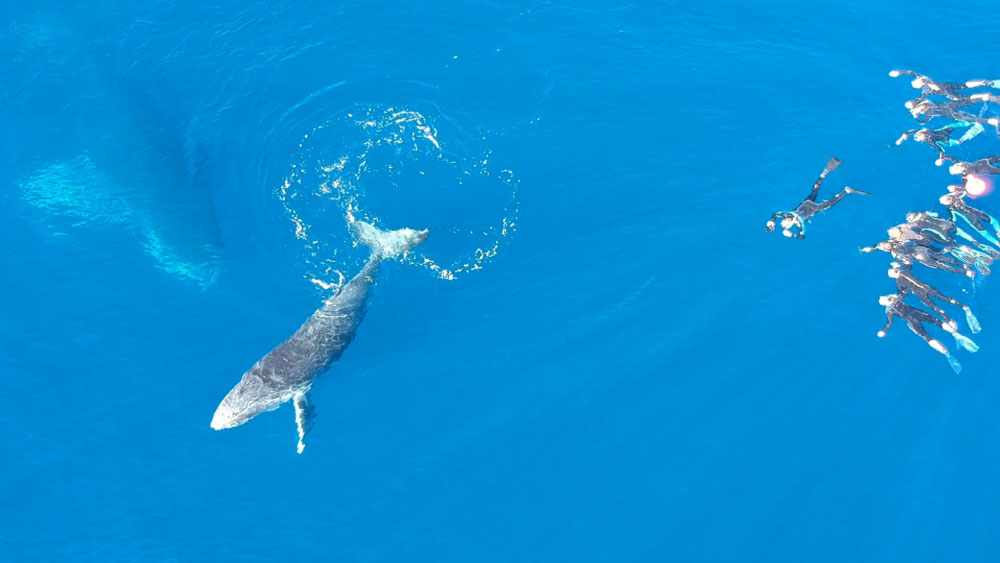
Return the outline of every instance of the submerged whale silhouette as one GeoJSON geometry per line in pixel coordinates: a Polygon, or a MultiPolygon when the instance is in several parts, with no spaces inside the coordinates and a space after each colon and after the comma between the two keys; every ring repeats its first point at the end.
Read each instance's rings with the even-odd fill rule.
{"type": "Polygon", "coordinates": [[[116,225],[122,235],[135,239],[161,270],[205,288],[213,284],[221,268],[222,234],[217,220],[211,187],[208,147],[201,141],[197,118],[185,111],[178,115],[176,109],[190,105],[178,102],[163,85],[141,87],[142,73],[122,71],[118,43],[100,34],[99,21],[91,22],[43,9],[16,19],[0,44],[0,55],[9,54],[12,45],[25,56],[18,56],[4,77],[33,86],[24,93],[30,119],[24,120],[26,129],[9,131],[12,138],[36,145],[21,149],[30,165],[16,174],[21,201],[48,214],[69,219],[73,227],[89,223],[116,225]],[[38,68],[45,68],[40,85],[30,77],[39,73],[38,68]],[[45,127],[35,123],[45,118],[45,127]]]}
{"type": "Polygon", "coordinates": [[[229,391],[216,410],[210,425],[213,429],[220,430],[239,426],[261,413],[276,409],[286,401],[293,400],[299,437],[298,452],[302,452],[305,446],[304,439],[311,426],[314,415],[308,395],[316,376],[325,371],[339,358],[350,343],[366,312],[368,295],[382,261],[406,252],[427,238],[428,230],[401,229],[390,231],[382,231],[365,222],[358,221],[353,224],[361,241],[371,247],[372,253],[366,264],[358,274],[324,302],[292,336],[258,361],[243,376],[239,383],[229,391]]]}

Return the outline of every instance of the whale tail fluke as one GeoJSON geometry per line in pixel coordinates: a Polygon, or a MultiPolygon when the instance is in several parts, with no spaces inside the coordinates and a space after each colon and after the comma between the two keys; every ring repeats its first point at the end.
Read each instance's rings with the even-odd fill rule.
{"type": "Polygon", "coordinates": [[[419,231],[407,228],[383,231],[369,223],[362,221],[355,221],[353,225],[361,242],[371,247],[373,255],[386,259],[393,258],[408,251],[425,240],[430,232],[426,229],[419,231]]]}

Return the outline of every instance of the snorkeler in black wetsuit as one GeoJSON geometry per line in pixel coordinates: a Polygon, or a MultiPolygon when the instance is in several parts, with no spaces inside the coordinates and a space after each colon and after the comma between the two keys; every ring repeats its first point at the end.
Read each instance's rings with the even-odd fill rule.
{"type": "Polygon", "coordinates": [[[975,272],[967,265],[950,256],[945,255],[948,249],[939,250],[920,245],[900,242],[890,240],[880,242],[873,246],[865,247],[858,250],[867,253],[877,249],[891,254],[898,261],[907,265],[912,265],[915,261],[928,267],[965,275],[971,278],[975,278],[975,272]]]}
{"type": "Polygon", "coordinates": [[[891,241],[902,243],[911,243],[933,249],[935,243],[944,246],[950,254],[962,262],[975,267],[983,275],[990,275],[989,266],[993,264],[994,259],[991,253],[987,253],[964,245],[957,244],[953,239],[945,237],[933,230],[920,230],[908,223],[893,226],[887,231],[891,241]]]}
{"type": "Polygon", "coordinates": [[[936,117],[945,117],[957,121],[966,122],[985,123],[993,126],[1000,136],[1000,120],[996,118],[984,118],[968,113],[959,110],[968,106],[977,104],[981,101],[966,97],[960,99],[941,102],[933,102],[929,100],[924,100],[916,104],[909,102],[905,104],[914,119],[923,125],[936,117]]]}
{"type": "Polygon", "coordinates": [[[953,335],[958,345],[973,353],[979,348],[969,339],[959,334],[952,325],[948,324],[926,312],[904,303],[900,295],[884,295],[879,298],[879,303],[884,306],[887,319],[886,325],[877,333],[878,338],[884,337],[887,331],[891,326],[895,317],[902,319],[906,322],[910,330],[926,341],[930,347],[942,354],[945,355],[956,374],[961,371],[961,366],[957,360],[951,356],[946,347],[927,333],[922,323],[929,323],[940,327],[953,335]]]}
{"type": "Polygon", "coordinates": [[[919,74],[912,70],[894,70],[889,72],[889,76],[894,78],[904,74],[915,77],[910,83],[913,88],[921,90],[921,95],[911,102],[915,105],[932,95],[941,95],[953,100],[966,96],[960,92],[977,86],[971,86],[967,83],[936,82],[927,76],[919,74]]]}
{"type": "Polygon", "coordinates": [[[912,135],[914,140],[932,147],[939,151],[941,159],[945,157],[945,147],[957,146],[979,135],[984,129],[981,123],[966,121],[957,121],[937,129],[931,129],[925,128],[909,130],[905,132],[895,141],[895,145],[900,145],[912,135]],[[951,134],[957,127],[969,127],[959,139],[952,139],[951,134]]]}
{"type": "Polygon", "coordinates": [[[901,298],[908,294],[912,294],[934,311],[947,323],[957,330],[957,324],[950,318],[946,312],[935,303],[932,299],[938,299],[963,309],[968,324],[973,334],[981,331],[981,326],[969,307],[954,299],[943,294],[935,288],[919,280],[912,274],[911,266],[893,262],[892,268],[888,270],[888,276],[896,280],[898,294],[901,298]]]}
{"type": "Polygon", "coordinates": [[[789,212],[781,211],[774,213],[766,223],[766,229],[769,233],[775,229],[775,221],[780,218],[783,236],[805,239],[805,223],[813,216],[828,209],[837,203],[846,195],[850,193],[856,193],[864,195],[871,195],[871,194],[845,186],[844,190],[829,200],[816,203],[816,199],[822,183],[826,176],[840,165],[841,161],[835,157],[831,157],[817,180],[814,184],[810,193],[799,205],[794,211],[789,212]],[[798,234],[792,231],[793,226],[798,228],[798,234]]]}

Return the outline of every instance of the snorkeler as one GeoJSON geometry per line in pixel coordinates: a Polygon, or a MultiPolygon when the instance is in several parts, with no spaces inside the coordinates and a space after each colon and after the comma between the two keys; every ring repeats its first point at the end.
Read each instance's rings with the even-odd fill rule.
{"type": "Polygon", "coordinates": [[[963,97],[959,99],[940,102],[933,102],[929,100],[923,100],[917,103],[908,100],[905,105],[910,112],[912,117],[920,123],[925,124],[935,117],[946,117],[955,121],[986,123],[994,127],[1000,136],[1000,120],[996,118],[983,118],[975,115],[960,111],[963,108],[980,103],[980,101],[967,97],[963,97]]]}
{"type": "Polygon", "coordinates": [[[946,356],[955,373],[960,373],[961,365],[956,359],[952,357],[945,346],[929,335],[922,323],[929,323],[940,327],[953,335],[958,345],[971,352],[977,351],[978,347],[973,341],[958,333],[954,326],[934,317],[925,311],[916,308],[904,303],[900,295],[884,295],[879,298],[879,304],[884,306],[887,319],[887,324],[876,334],[880,338],[884,337],[896,317],[904,320],[912,332],[924,339],[933,349],[946,356]]]}
{"type": "Polygon", "coordinates": [[[980,122],[957,121],[937,129],[922,128],[906,131],[895,141],[895,145],[900,145],[912,135],[915,141],[926,144],[938,150],[942,159],[945,155],[945,148],[959,145],[975,137],[985,130],[980,122]],[[959,139],[952,139],[951,134],[958,127],[969,127],[959,139]]]}
{"type": "Polygon", "coordinates": [[[956,222],[956,218],[960,217],[978,233],[994,245],[1000,247],[1000,240],[996,237],[1000,237],[1000,222],[983,211],[972,207],[966,204],[963,197],[965,193],[961,186],[948,186],[949,193],[940,197],[939,202],[947,207],[951,215],[952,222],[956,222]],[[987,231],[986,224],[992,229],[987,231]]]}
{"type": "Polygon", "coordinates": [[[950,319],[947,313],[932,300],[937,299],[961,308],[965,313],[967,323],[972,333],[977,333],[981,331],[981,326],[969,307],[954,299],[943,294],[935,288],[919,280],[912,274],[910,266],[901,264],[893,261],[892,268],[888,270],[888,276],[896,280],[898,294],[903,298],[907,294],[912,294],[934,311],[947,323],[957,329],[957,323],[950,319]]]}
{"type": "Polygon", "coordinates": [[[947,252],[962,262],[972,266],[983,275],[990,275],[990,267],[994,261],[993,255],[967,246],[958,244],[952,238],[946,238],[934,230],[921,230],[908,223],[893,226],[887,231],[891,241],[902,243],[909,243],[935,249],[934,244],[939,244],[947,248],[947,252]]]}
{"type": "Polygon", "coordinates": [[[936,213],[928,211],[912,212],[906,214],[908,224],[915,228],[932,233],[940,240],[953,240],[956,234],[971,243],[978,250],[989,255],[995,259],[1000,257],[1000,251],[976,239],[957,226],[953,221],[942,218],[936,213]]]}
{"type": "Polygon", "coordinates": [[[828,209],[837,203],[846,195],[850,193],[857,193],[863,195],[871,195],[871,194],[845,186],[844,190],[829,200],[816,203],[816,199],[822,183],[826,176],[840,165],[841,161],[835,157],[831,157],[817,180],[814,184],[810,193],[799,205],[794,211],[788,212],[781,211],[774,213],[766,223],[766,230],[771,233],[775,228],[775,221],[780,218],[783,236],[805,239],[805,223],[816,214],[828,209]],[[792,231],[792,227],[797,227],[798,233],[792,231]]]}
{"type": "Polygon", "coordinates": [[[927,267],[965,275],[971,278],[975,278],[975,272],[966,264],[946,255],[948,248],[940,250],[920,245],[889,240],[880,242],[872,246],[860,248],[861,252],[867,253],[877,250],[889,253],[896,260],[906,265],[912,265],[915,261],[927,267]]]}
{"type": "Polygon", "coordinates": [[[937,95],[944,96],[953,100],[957,100],[965,97],[965,93],[959,93],[965,90],[976,87],[965,83],[937,82],[934,81],[926,75],[922,75],[911,70],[894,70],[889,72],[889,76],[894,78],[904,74],[915,77],[910,83],[913,88],[921,90],[921,95],[917,98],[907,103],[907,107],[910,108],[925,100],[928,96],[937,95]]]}
{"type": "Polygon", "coordinates": [[[944,155],[934,162],[936,165],[941,166],[947,161],[955,162],[949,168],[949,173],[953,175],[962,175],[960,176],[975,175],[1000,174],[1000,167],[994,166],[997,162],[1000,162],[1000,156],[995,156],[979,159],[973,162],[963,162],[952,156],[944,155]]]}

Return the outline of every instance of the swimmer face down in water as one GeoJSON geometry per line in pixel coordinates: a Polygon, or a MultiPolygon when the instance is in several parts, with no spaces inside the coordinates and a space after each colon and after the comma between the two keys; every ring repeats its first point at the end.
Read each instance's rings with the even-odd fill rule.
{"type": "Polygon", "coordinates": [[[958,345],[972,352],[978,351],[978,346],[968,338],[958,333],[953,323],[946,323],[924,311],[911,306],[903,302],[902,296],[898,294],[884,295],[879,298],[879,304],[885,307],[887,322],[877,334],[879,338],[884,337],[896,317],[907,323],[909,329],[926,341],[931,348],[945,356],[956,373],[961,372],[961,366],[956,359],[952,357],[946,347],[937,340],[931,337],[923,325],[927,323],[941,327],[954,336],[958,345]]]}
{"type": "Polygon", "coordinates": [[[836,204],[846,195],[852,193],[867,195],[871,194],[848,187],[829,200],[818,202],[816,200],[823,181],[827,175],[838,167],[842,161],[838,159],[832,156],[814,184],[810,193],[793,211],[779,211],[772,215],[765,225],[766,230],[770,232],[774,230],[776,220],[780,219],[783,235],[792,238],[805,238],[805,223],[813,216],[830,208],[836,204]],[[793,231],[796,227],[798,232],[793,231]]]}
{"type": "Polygon", "coordinates": [[[887,272],[888,276],[896,281],[897,287],[897,294],[902,297],[908,294],[913,294],[922,302],[939,315],[946,323],[952,325],[957,331],[957,325],[942,308],[935,303],[934,298],[961,308],[964,312],[971,331],[976,334],[981,331],[981,326],[969,307],[955,299],[945,295],[932,286],[917,279],[911,271],[911,266],[893,262],[892,267],[887,272]]]}

